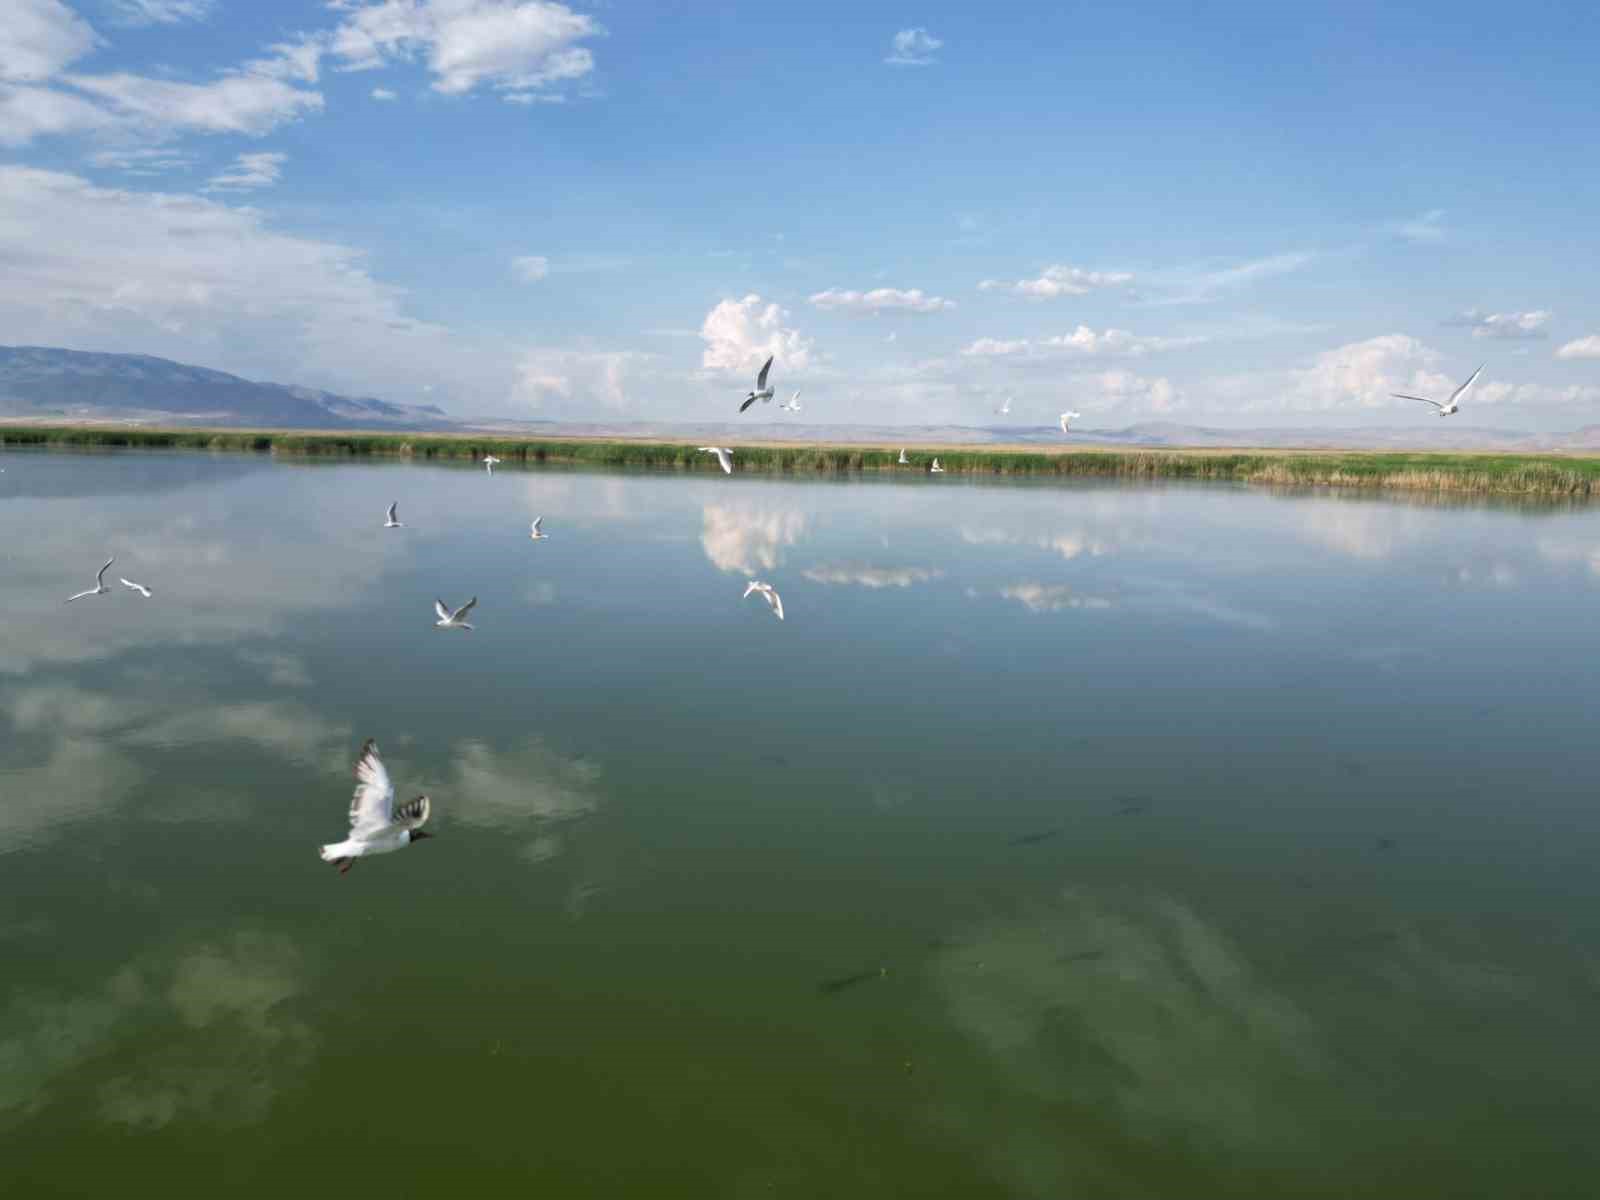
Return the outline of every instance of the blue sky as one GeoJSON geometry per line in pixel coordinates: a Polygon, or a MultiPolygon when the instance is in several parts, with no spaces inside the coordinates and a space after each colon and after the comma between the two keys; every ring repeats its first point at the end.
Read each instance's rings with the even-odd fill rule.
{"type": "Polygon", "coordinates": [[[336,4],[218,0],[8,0],[0,64],[0,341],[159,354],[252,376],[442,406],[457,414],[588,420],[725,418],[768,352],[780,396],[800,387],[808,422],[987,423],[1007,395],[1013,422],[1044,424],[1071,407],[1093,428],[1156,418],[1217,425],[1406,425],[1430,413],[1388,391],[1446,394],[1482,360],[1490,363],[1458,421],[1555,429],[1600,420],[1600,70],[1600,12],[1592,5],[1232,5],[1197,16],[1191,6],[550,3],[527,0],[349,0],[336,4]]]}

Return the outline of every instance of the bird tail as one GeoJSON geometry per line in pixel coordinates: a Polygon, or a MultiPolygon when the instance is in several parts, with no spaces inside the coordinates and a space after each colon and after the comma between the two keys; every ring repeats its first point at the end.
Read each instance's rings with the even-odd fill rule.
{"type": "Polygon", "coordinates": [[[326,862],[334,862],[340,859],[350,857],[347,843],[324,844],[319,849],[319,857],[326,862]]]}

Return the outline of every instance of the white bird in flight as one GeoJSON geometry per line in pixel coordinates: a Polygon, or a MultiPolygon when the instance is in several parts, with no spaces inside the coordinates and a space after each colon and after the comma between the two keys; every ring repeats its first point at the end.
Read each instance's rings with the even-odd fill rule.
{"type": "Polygon", "coordinates": [[[389,506],[385,523],[384,528],[399,528],[404,527],[397,517],[397,501],[389,506]]]}
{"type": "Polygon", "coordinates": [[[998,415],[1009,415],[1010,412],[1011,398],[1008,396],[1000,407],[995,410],[998,415]]]}
{"type": "Polygon", "coordinates": [[[944,468],[941,466],[937,457],[935,457],[932,462],[930,469],[930,473],[944,473],[944,468]]]}
{"type": "Polygon", "coordinates": [[[780,596],[773,586],[769,583],[753,580],[748,582],[747,588],[742,598],[747,598],[753,593],[759,593],[767,602],[771,610],[779,620],[784,620],[784,612],[780,596]]]}
{"type": "Polygon", "coordinates": [[[125,587],[138,592],[146,599],[151,598],[152,594],[149,588],[145,586],[129,580],[119,576],[119,580],[125,587]]]}
{"type": "Polygon", "coordinates": [[[799,401],[800,391],[796,390],[793,394],[789,402],[779,404],[780,410],[794,412],[798,412],[802,409],[799,401]]]}
{"type": "Polygon", "coordinates": [[[726,474],[731,474],[732,468],[732,451],[727,448],[708,446],[697,448],[701,452],[714,453],[722,469],[726,474]]]}
{"type": "Polygon", "coordinates": [[[1475,370],[1470,377],[1453,392],[1445,405],[1434,400],[1422,397],[1396,393],[1390,393],[1396,398],[1407,398],[1427,403],[1438,409],[1438,416],[1442,418],[1456,413],[1459,409],[1458,398],[1470,388],[1486,365],[1485,363],[1475,370]]]}
{"type": "Polygon", "coordinates": [[[477,604],[477,598],[473,597],[468,602],[452,612],[446,608],[441,600],[436,599],[435,608],[437,616],[436,627],[441,628],[457,628],[472,631],[474,627],[463,619],[477,604]]]}
{"type": "Polygon", "coordinates": [[[320,846],[321,859],[337,866],[341,875],[347,873],[357,858],[394,851],[433,835],[420,831],[430,815],[431,800],[425,793],[397,808],[394,804],[394,789],[374,740],[369,738],[364,743],[354,769],[357,781],[350,807],[350,833],[345,841],[320,846]]]}
{"type": "Polygon", "coordinates": [[[1071,420],[1081,417],[1080,413],[1073,411],[1068,411],[1060,414],[1060,427],[1063,433],[1069,432],[1069,425],[1071,420]]]}
{"type": "Polygon", "coordinates": [[[768,385],[768,374],[773,362],[773,357],[769,356],[758,375],[755,389],[751,391],[741,405],[739,410],[742,414],[758,399],[764,402],[770,402],[774,394],[774,389],[768,385]]]}
{"type": "Polygon", "coordinates": [[[488,473],[492,474],[494,466],[500,463],[501,459],[490,454],[485,456],[482,461],[485,466],[488,473]]]}
{"type": "Polygon", "coordinates": [[[907,457],[905,449],[901,448],[899,452],[899,456],[897,462],[898,465],[910,465],[910,461],[907,457]]]}
{"type": "Polygon", "coordinates": [[[105,572],[114,561],[114,555],[97,571],[97,582],[95,588],[83,591],[69,597],[66,602],[69,603],[78,599],[95,595],[104,594],[109,592],[104,583],[105,572]]]}
{"type": "Polygon", "coordinates": [[[542,519],[542,515],[532,522],[530,536],[532,540],[545,540],[549,536],[541,531],[542,519]]]}

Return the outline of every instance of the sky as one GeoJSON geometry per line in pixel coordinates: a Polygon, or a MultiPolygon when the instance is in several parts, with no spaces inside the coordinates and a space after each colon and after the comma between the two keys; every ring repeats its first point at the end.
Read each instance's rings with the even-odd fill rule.
{"type": "Polygon", "coordinates": [[[768,354],[779,400],[799,389],[807,424],[1045,424],[1072,408],[1091,429],[1154,420],[1218,426],[1402,426],[1435,417],[1394,390],[1441,398],[1486,361],[1457,421],[1517,429],[1569,429],[1600,417],[1600,5],[1439,3],[1030,5],[481,0],[7,0],[0,28],[0,342],[159,355],[260,379],[442,407],[452,415],[581,421],[722,420],[732,416],[768,354]]]}

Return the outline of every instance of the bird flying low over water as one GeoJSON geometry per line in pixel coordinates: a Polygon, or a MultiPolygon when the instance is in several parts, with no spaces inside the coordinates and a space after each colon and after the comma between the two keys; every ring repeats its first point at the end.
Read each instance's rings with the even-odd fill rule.
{"type": "Polygon", "coordinates": [[[901,448],[899,452],[899,456],[897,461],[897,465],[909,465],[910,461],[907,457],[905,449],[901,448]]]}
{"type": "Polygon", "coordinates": [[[119,576],[119,580],[125,587],[138,592],[146,599],[151,598],[152,594],[148,587],[119,576]]]}
{"type": "Polygon", "coordinates": [[[490,454],[485,456],[482,461],[485,466],[488,473],[492,474],[494,466],[500,463],[502,460],[490,454]]]}
{"type": "Polygon", "coordinates": [[[755,389],[751,391],[741,405],[739,412],[744,412],[758,399],[764,402],[770,402],[774,394],[774,389],[768,385],[768,374],[773,362],[773,357],[769,356],[758,375],[755,389]]]}
{"type": "Polygon", "coordinates": [[[1060,427],[1063,433],[1069,432],[1069,427],[1071,420],[1079,418],[1081,414],[1074,411],[1068,411],[1060,414],[1060,427]]]}
{"type": "Polygon", "coordinates": [[[465,604],[453,611],[448,610],[441,600],[436,599],[435,608],[437,616],[436,627],[441,628],[456,628],[472,631],[475,627],[464,620],[465,616],[474,608],[478,601],[475,596],[465,604]]]}
{"type": "Polygon", "coordinates": [[[713,453],[725,474],[731,474],[732,468],[732,451],[727,448],[707,446],[698,448],[699,452],[713,453]]]}
{"type": "Polygon", "coordinates": [[[104,583],[104,576],[109,567],[114,561],[114,555],[97,571],[97,582],[94,588],[77,593],[69,597],[66,602],[69,603],[78,599],[90,596],[104,594],[109,592],[104,583]]]}
{"type": "Polygon", "coordinates": [[[742,598],[747,598],[753,593],[758,593],[765,599],[771,610],[779,620],[784,620],[784,612],[780,596],[770,583],[752,580],[748,582],[747,588],[742,598]]]}
{"type": "Polygon", "coordinates": [[[550,536],[542,532],[541,527],[543,518],[540,516],[531,523],[531,531],[530,536],[532,540],[544,540],[550,536]]]}
{"type": "Polygon", "coordinates": [[[397,519],[397,502],[394,502],[388,507],[386,520],[384,528],[400,528],[404,525],[397,519]]]}
{"type": "Polygon", "coordinates": [[[1429,398],[1396,393],[1391,393],[1392,397],[1411,399],[1430,404],[1438,410],[1438,417],[1446,417],[1459,411],[1458,399],[1472,386],[1487,363],[1474,370],[1473,374],[1451,394],[1447,403],[1443,404],[1429,398]]]}
{"type": "Polygon", "coordinates": [[[430,815],[430,797],[424,794],[396,808],[394,804],[394,788],[374,740],[369,738],[364,743],[354,769],[357,783],[350,806],[350,833],[345,841],[320,846],[321,859],[337,866],[341,875],[347,873],[357,858],[394,851],[433,835],[420,831],[430,815]]]}
{"type": "Polygon", "coordinates": [[[940,464],[939,459],[935,456],[930,467],[930,473],[944,473],[944,469],[940,464]]]}

